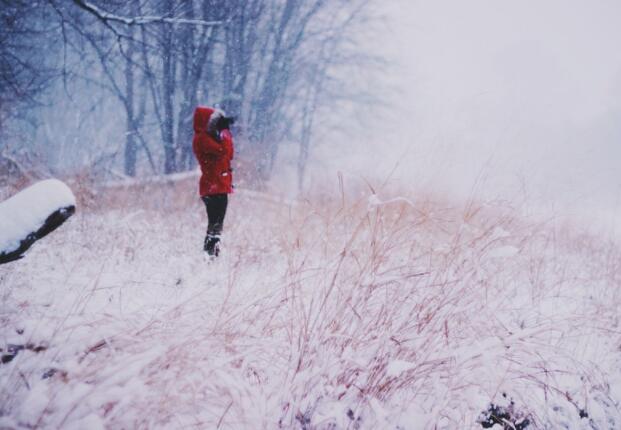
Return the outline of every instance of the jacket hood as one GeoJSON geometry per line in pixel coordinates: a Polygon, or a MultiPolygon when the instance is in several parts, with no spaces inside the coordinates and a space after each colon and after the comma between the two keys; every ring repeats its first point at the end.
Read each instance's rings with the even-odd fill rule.
{"type": "Polygon", "coordinates": [[[193,127],[195,132],[206,131],[211,117],[214,112],[213,108],[202,106],[200,106],[195,109],[193,120],[193,127]]]}

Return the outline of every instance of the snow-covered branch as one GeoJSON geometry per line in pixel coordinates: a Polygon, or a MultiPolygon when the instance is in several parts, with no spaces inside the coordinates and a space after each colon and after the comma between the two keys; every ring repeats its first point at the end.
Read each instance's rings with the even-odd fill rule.
{"type": "Polygon", "coordinates": [[[114,22],[121,23],[127,25],[144,25],[156,23],[163,23],[200,26],[207,27],[211,27],[223,25],[226,21],[208,21],[197,19],[191,19],[175,17],[153,16],[147,16],[127,17],[114,14],[106,11],[87,1],[79,0],[73,0],[76,5],[81,8],[92,14],[105,23],[114,22]]]}

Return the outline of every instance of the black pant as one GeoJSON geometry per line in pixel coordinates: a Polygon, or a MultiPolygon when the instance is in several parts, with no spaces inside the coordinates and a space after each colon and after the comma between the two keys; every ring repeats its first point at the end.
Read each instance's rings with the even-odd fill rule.
{"type": "Polygon", "coordinates": [[[228,194],[216,194],[204,196],[202,198],[206,208],[208,219],[208,225],[204,248],[208,251],[219,241],[219,237],[222,231],[228,202],[228,194]]]}

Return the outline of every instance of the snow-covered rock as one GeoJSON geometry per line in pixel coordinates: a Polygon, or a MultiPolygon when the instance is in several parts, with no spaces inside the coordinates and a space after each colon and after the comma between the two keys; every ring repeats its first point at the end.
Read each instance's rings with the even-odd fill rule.
{"type": "Polygon", "coordinates": [[[58,227],[75,211],[75,197],[67,185],[56,179],[49,179],[37,183],[25,189],[6,200],[0,203],[0,263],[11,261],[20,257],[33,243],[58,227]]]}

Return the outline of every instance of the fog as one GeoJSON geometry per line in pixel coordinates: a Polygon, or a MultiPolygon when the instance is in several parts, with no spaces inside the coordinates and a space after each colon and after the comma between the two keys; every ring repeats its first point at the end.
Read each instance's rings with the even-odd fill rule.
{"type": "Polygon", "coordinates": [[[555,215],[594,216],[610,225],[618,217],[621,192],[621,176],[618,167],[621,154],[621,51],[618,47],[621,36],[621,4],[617,1],[509,1],[475,0],[466,2],[456,1],[394,1],[386,3],[384,30],[374,36],[369,48],[381,52],[388,60],[378,83],[391,86],[382,95],[391,107],[377,107],[383,118],[379,124],[371,120],[361,136],[352,139],[352,145],[334,164],[346,171],[363,176],[384,175],[395,183],[462,196],[498,197],[553,211],[555,215]]]}
{"type": "MultiPolygon", "coordinates": [[[[313,2],[266,2],[252,21],[243,19],[246,2],[227,3],[227,8],[202,8],[205,21],[217,21],[207,38],[199,26],[141,22],[140,38],[130,36],[135,29],[120,18],[107,27],[98,12],[81,4],[53,0],[40,7],[25,3],[2,10],[18,27],[4,26],[0,31],[10,43],[1,45],[0,57],[9,58],[0,87],[0,161],[17,159],[47,176],[86,174],[105,179],[168,174],[197,168],[191,150],[192,133],[191,112],[197,104],[219,105],[238,120],[234,134],[239,155],[238,186],[262,188],[270,181],[276,190],[296,194],[324,185],[334,189],[337,170],[346,177],[362,179],[388,193],[429,193],[448,198],[506,199],[522,209],[603,222],[610,227],[621,215],[621,176],[616,168],[621,155],[621,25],[621,3],[617,0],[582,1],[576,0],[521,0],[355,1],[323,2],[320,8],[308,9],[313,2]],[[163,33],[174,35],[174,43],[164,43],[163,33]],[[315,10],[312,21],[304,18],[308,10],[315,10]]],[[[123,17],[165,13],[180,19],[197,13],[204,2],[162,2],[98,3],[123,17]]]]}

